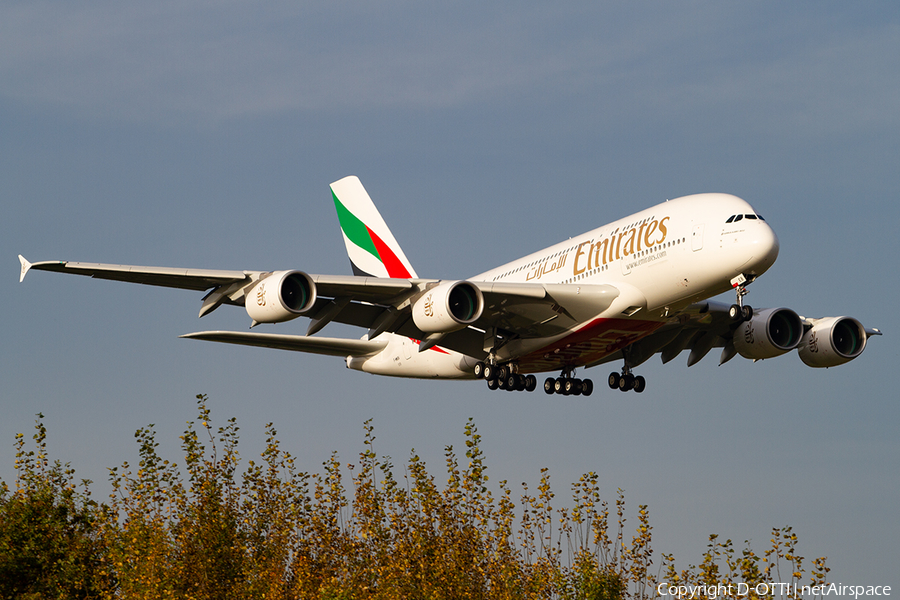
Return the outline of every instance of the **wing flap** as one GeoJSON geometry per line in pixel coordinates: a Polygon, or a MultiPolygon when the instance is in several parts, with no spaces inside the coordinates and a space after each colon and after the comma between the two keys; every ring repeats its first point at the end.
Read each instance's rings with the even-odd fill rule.
{"type": "Polygon", "coordinates": [[[333,356],[364,356],[374,354],[383,349],[387,345],[387,340],[359,340],[335,338],[325,338],[306,336],[244,332],[216,331],[208,331],[187,334],[179,337],[184,338],[285,350],[333,356]]]}
{"type": "Polygon", "coordinates": [[[319,295],[326,297],[348,297],[358,301],[381,302],[386,302],[401,294],[416,291],[418,284],[428,282],[426,280],[356,276],[310,275],[314,281],[319,295]]]}

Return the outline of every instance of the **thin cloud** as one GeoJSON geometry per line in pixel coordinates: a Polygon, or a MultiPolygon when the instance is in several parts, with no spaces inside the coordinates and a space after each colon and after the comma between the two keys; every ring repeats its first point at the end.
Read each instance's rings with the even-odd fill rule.
{"type": "Polygon", "coordinates": [[[631,11],[586,6],[555,9],[536,7],[510,12],[469,3],[429,8],[403,2],[372,7],[341,3],[158,2],[148,5],[104,1],[85,3],[28,2],[4,4],[0,9],[0,94],[17,102],[70,107],[83,114],[136,120],[214,120],[291,111],[398,108],[439,109],[483,102],[536,101],[546,94],[570,94],[579,102],[597,102],[599,112],[657,114],[676,118],[704,106],[731,106],[743,113],[777,109],[798,123],[813,126],[880,119],[897,113],[884,107],[897,96],[898,78],[881,76],[898,52],[898,26],[888,23],[876,31],[845,30],[834,39],[819,39],[815,24],[796,27],[801,15],[794,14],[752,31],[735,25],[748,17],[762,23],[769,17],[754,9],[706,4],[631,11]],[[873,55],[882,57],[883,64],[867,64],[873,55]]]}

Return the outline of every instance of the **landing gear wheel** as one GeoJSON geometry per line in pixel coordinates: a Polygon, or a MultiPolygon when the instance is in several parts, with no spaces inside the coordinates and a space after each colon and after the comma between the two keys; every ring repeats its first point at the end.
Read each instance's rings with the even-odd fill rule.
{"type": "Polygon", "coordinates": [[[615,372],[611,372],[608,379],[608,384],[611,389],[618,389],[620,385],[621,380],[621,376],[615,372]]]}
{"type": "Polygon", "coordinates": [[[494,390],[498,389],[499,385],[499,381],[495,378],[490,378],[492,379],[487,379],[487,386],[489,390],[494,390]]]}
{"type": "Polygon", "coordinates": [[[553,388],[555,393],[559,394],[563,394],[565,393],[564,389],[565,385],[565,379],[561,378],[558,378],[554,380],[553,388]]]}
{"type": "Polygon", "coordinates": [[[524,389],[528,392],[532,392],[536,389],[537,381],[536,377],[530,373],[529,375],[525,376],[525,385],[524,389]]]}
{"type": "Polygon", "coordinates": [[[485,379],[489,380],[493,379],[497,379],[497,368],[495,365],[487,363],[489,364],[484,364],[482,375],[485,379]]]}
{"type": "Polygon", "coordinates": [[[501,380],[506,380],[511,373],[509,367],[506,365],[500,365],[497,370],[497,377],[501,380]]]}
{"type": "Polygon", "coordinates": [[[476,378],[483,378],[485,370],[485,362],[480,361],[475,364],[473,371],[476,378]]]}
{"type": "Polygon", "coordinates": [[[509,374],[505,380],[505,388],[509,391],[517,391],[519,382],[518,375],[514,374],[509,374]]]}
{"type": "Polygon", "coordinates": [[[526,376],[520,374],[516,374],[517,380],[516,391],[526,391],[526,382],[527,384],[526,376]]]}
{"type": "Polygon", "coordinates": [[[555,390],[555,378],[550,377],[545,380],[544,385],[544,390],[546,394],[553,394],[555,390]]]}
{"type": "Polygon", "coordinates": [[[591,379],[585,379],[582,383],[582,395],[586,396],[590,396],[593,391],[593,384],[591,379]]]}
{"type": "Polygon", "coordinates": [[[737,304],[732,304],[729,308],[728,314],[730,319],[735,322],[739,322],[744,320],[743,310],[741,306],[737,304]]]}
{"type": "Polygon", "coordinates": [[[636,393],[641,393],[645,390],[646,386],[646,379],[642,376],[635,376],[634,381],[633,388],[636,393]]]}
{"type": "Polygon", "coordinates": [[[566,379],[564,386],[564,393],[567,395],[580,395],[581,391],[581,381],[577,379],[566,379]]]}
{"type": "Polygon", "coordinates": [[[744,305],[741,310],[742,320],[746,322],[751,320],[753,316],[753,311],[752,307],[748,305],[744,305]]]}
{"type": "Polygon", "coordinates": [[[619,389],[624,392],[625,391],[629,391],[634,388],[635,382],[634,376],[629,373],[622,376],[619,382],[619,389]]]}

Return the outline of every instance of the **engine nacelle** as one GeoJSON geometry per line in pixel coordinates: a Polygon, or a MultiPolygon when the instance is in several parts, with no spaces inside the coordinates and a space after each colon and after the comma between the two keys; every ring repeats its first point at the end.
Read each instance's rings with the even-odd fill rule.
{"type": "Polygon", "coordinates": [[[803,327],[800,317],[792,310],[785,308],[773,308],[759,311],[748,321],[741,323],[734,333],[733,340],[735,348],[740,355],[749,359],[763,359],[772,358],[783,354],[797,347],[801,342],[803,335],[803,327]]]}
{"type": "Polygon", "coordinates": [[[442,333],[455,331],[461,329],[474,322],[481,316],[484,305],[483,296],[479,288],[467,281],[444,282],[429,290],[412,305],[412,317],[415,324],[420,330],[426,333],[442,333]]]}
{"type": "Polygon", "coordinates": [[[301,316],[312,308],[316,299],[316,287],[314,282],[307,274],[300,271],[278,271],[262,279],[252,286],[245,298],[245,307],[250,317],[257,323],[277,323],[287,321],[301,316]]]}
{"type": "Polygon", "coordinates": [[[846,363],[860,355],[865,348],[867,340],[866,331],[860,322],[850,317],[833,317],[816,320],[811,329],[804,335],[798,352],[802,361],[810,367],[831,367],[846,363]]]}

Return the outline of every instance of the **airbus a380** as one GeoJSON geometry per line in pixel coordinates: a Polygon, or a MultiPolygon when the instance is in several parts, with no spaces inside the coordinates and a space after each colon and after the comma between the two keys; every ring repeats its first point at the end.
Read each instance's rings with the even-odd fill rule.
{"type": "Polygon", "coordinates": [[[743,301],[749,285],[774,264],[780,247],[773,230],[748,202],[731,195],[715,193],[693,195],[670,200],[473,277],[456,281],[419,278],[359,180],[351,175],[330,186],[354,276],[313,275],[303,271],[237,271],[147,267],[54,261],[30,263],[20,255],[22,281],[29,270],[55,271],[112,280],[204,291],[200,318],[224,304],[244,306],[254,325],[310,318],[306,335],[219,331],[192,332],[187,338],[344,357],[348,368],[375,374],[413,378],[484,379],[490,389],[533,391],[537,386],[536,373],[559,372],[543,381],[546,394],[592,394],[592,380],[576,378],[576,370],[614,361],[623,365],[607,377],[610,389],[644,391],[647,381],[632,371],[658,352],[665,363],[689,349],[688,367],[699,361],[714,347],[721,347],[720,365],[737,355],[754,360],[772,358],[796,349],[802,362],[811,367],[834,367],[859,357],[871,336],[882,334],[851,317],[804,318],[789,308],[754,309],[743,301]],[[332,321],[367,329],[361,339],[328,338],[314,335],[332,321]],[[734,304],[707,300],[733,288],[734,304]]]}

